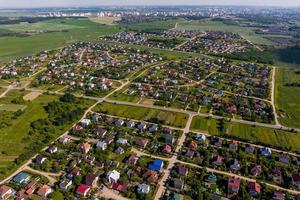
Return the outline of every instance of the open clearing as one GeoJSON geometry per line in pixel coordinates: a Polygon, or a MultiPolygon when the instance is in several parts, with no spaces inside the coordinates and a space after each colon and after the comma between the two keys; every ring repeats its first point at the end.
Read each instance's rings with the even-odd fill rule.
{"type": "Polygon", "coordinates": [[[282,67],[277,69],[276,78],[275,102],[277,112],[279,113],[279,120],[281,124],[290,127],[300,128],[300,87],[290,87],[286,86],[287,83],[298,82],[300,82],[300,74],[296,74],[297,69],[291,68],[286,68],[282,67]]]}
{"type": "Polygon", "coordinates": [[[19,110],[23,110],[26,109],[27,106],[26,105],[10,104],[0,104],[0,111],[8,111],[15,112],[19,110]]]}
{"type": "Polygon", "coordinates": [[[155,101],[151,99],[142,99],[140,102],[140,104],[147,105],[154,105],[155,101]]]}
{"type": "Polygon", "coordinates": [[[114,23],[120,21],[121,19],[121,17],[93,17],[89,18],[91,21],[96,23],[108,25],[114,25],[114,23]]]}
{"type": "Polygon", "coordinates": [[[198,131],[202,131],[208,133],[212,135],[217,135],[240,139],[246,141],[270,146],[277,147],[294,150],[300,150],[300,134],[293,133],[281,130],[263,127],[259,126],[255,126],[237,123],[224,122],[224,128],[226,133],[222,133],[219,128],[220,124],[219,120],[197,116],[193,118],[191,125],[191,130],[198,131]]]}
{"type": "Polygon", "coordinates": [[[138,120],[142,120],[154,122],[181,128],[185,127],[188,117],[188,115],[181,113],[166,111],[155,109],[147,108],[136,106],[113,104],[104,102],[95,107],[94,110],[96,112],[117,116],[138,120]]]}
{"type": "Polygon", "coordinates": [[[32,101],[38,97],[38,96],[42,94],[41,92],[30,92],[30,93],[24,96],[23,99],[26,101],[32,101]]]}

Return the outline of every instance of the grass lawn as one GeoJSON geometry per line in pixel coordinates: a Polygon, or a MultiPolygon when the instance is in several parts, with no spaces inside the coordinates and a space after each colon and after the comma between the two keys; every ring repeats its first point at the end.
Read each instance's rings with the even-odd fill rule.
{"type": "Polygon", "coordinates": [[[202,131],[207,132],[212,135],[218,135],[225,136],[231,138],[237,138],[242,140],[264,145],[287,149],[296,150],[300,150],[300,134],[297,134],[281,130],[269,128],[258,126],[253,126],[244,124],[236,123],[224,122],[224,126],[226,130],[226,133],[222,133],[218,128],[219,124],[218,120],[214,119],[197,116],[198,117],[194,117],[191,126],[191,130],[198,131],[202,131]]]}
{"type": "MultiPolygon", "coordinates": [[[[0,111],[0,180],[15,170],[19,166],[12,165],[15,158],[22,154],[31,143],[36,141],[29,139],[27,139],[31,128],[31,123],[40,119],[44,119],[49,117],[44,108],[49,102],[57,101],[59,98],[59,96],[53,95],[49,95],[43,94],[38,97],[34,100],[30,102],[24,101],[21,102],[21,105],[27,106],[20,115],[15,115],[15,112],[0,111]]],[[[14,90],[8,93],[6,98],[0,99],[0,104],[14,104],[14,102],[20,101],[27,92],[14,90]]],[[[62,134],[69,129],[72,124],[69,123],[61,126],[56,126],[54,132],[54,136],[57,137],[62,134]]],[[[86,100],[81,106],[86,107],[91,105],[94,101],[90,100],[86,100]]]]}
{"type": "Polygon", "coordinates": [[[27,106],[26,105],[10,104],[0,104],[0,111],[8,111],[15,112],[19,110],[25,110],[27,106]]]}
{"type": "Polygon", "coordinates": [[[186,21],[182,22],[179,22],[177,28],[180,29],[194,30],[213,31],[224,31],[233,32],[239,34],[246,39],[250,40],[251,41],[256,44],[267,45],[272,45],[273,43],[269,40],[260,35],[255,33],[251,28],[237,26],[235,25],[229,25],[222,23],[224,22],[208,21],[186,21]]]}
{"type": "MultiPolygon", "coordinates": [[[[51,20],[51,24],[51,26],[55,28],[60,27],[68,27],[68,30],[64,31],[56,32],[41,33],[26,37],[0,37],[0,62],[5,62],[13,58],[29,55],[40,52],[40,51],[58,48],[70,43],[78,41],[88,41],[95,40],[98,36],[102,35],[113,34],[121,31],[120,27],[114,26],[109,26],[96,23],[92,22],[87,19],[68,19],[64,20],[51,20]]],[[[38,26],[33,28],[44,27],[41,24],[37,25],[32,24],[29,26],[38,26]]],[[[50,23],[46,21],[41,23],[47,24],[45,26],[50,23]]],[[[19,25],[16,25],[15,29],[17,29],[19,25]]]]}
{"type": "Polygon", "coordinates": [[[138,120],[153,121],[158,120],[161,124],[168,125],[181,128],[184,128],[186,124],[188,117],[188,115],[180,113],[173,112],[160,110],[135,106],[122,105],[114,104],[104,102],[100,104],[93,110],[96,112],[105,113],[110,115],[123,117],[138,120]]]}
{"type": "Polygon", "coordinates": [[[287,83],[296,82],[300,82],[300,75],[295,73],[296,69],[291,68],[287,68],[281,67],[283,68],[278,68],[276,72],[276,91],[275,95],[276,109],[277,111],[280,115],[279,119],[281,124],[289,127],[300,128],[300,87],[289,87],[284,85],[287,83]]]}

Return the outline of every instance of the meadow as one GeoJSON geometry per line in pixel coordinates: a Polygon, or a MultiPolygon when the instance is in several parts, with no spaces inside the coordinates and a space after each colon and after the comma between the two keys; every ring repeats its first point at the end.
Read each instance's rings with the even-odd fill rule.
{"type": "Polygon", "coordinates": [[[160,123],[164,125],[168,125],[181,128],[184,128],[186,124],[188,118],[187,114],[173,112],[169,111],[165,111],[161,110],[135,106],[123,105],[107,103],[108,102],[103,102],[95,107],[94,110],[96,112],[102,113],[115,116],[118,116],[131,119],[148,121],[151,122],[160,123]]]}
{"type": "MultiPolygon", "coordinates": [[[[4,37],[0,37],[0,62],[6,62],[11,59],[23,56],[27,56],[45,50],[55,49],[77,41],[91,41],[96,39],[99,35],[113,34],[121,31],[121,27],[104,25],[92,22],[87,19],[66,19],[64,20],[54,20],[43,22],[28,24],[25,30],[33,30],[40,33],[24,37],[18,37],[12,36],[4,37]],[[52,27],[51,29],[61,31],[43,32],[48,27],[52,27]],[[63,31],[59,30],[63,28],[63,31]]],[[[23,31],[21,27],[24,25],[9,25],[11,29],[23,31]]],[[[5,25],[0,25],[0,30],[2,26],[7,26],[5,25]]]]}
{"type": "Polygon", "coordinates": [[[293,68],[281,67],[282,68],[277,68],[276,79],[276,90],[275,95],[276,109],[279,115],[279,120],[281,124],[289,127],[300,128],[300,87],[290,87],[286,86],[287,83],[296,82],[300,82],[300,74],[296,74],[297,69],[293,68]]]}
{"type": "Polygon", "coordinates": [[[239,139],[243,141],[255,143],[275,147],[280,149],[293,150],[300,150],[300,134],[293,133],[282,130],[263,127],[259,126],[255,126],[244,124],[236,123],[225,121],[224,126],[225,132],[220,131],[220,120],[198,116],[193,118],[191,125],[191,130],[196,131],[205,132],[211,135],[215,135],[222,136],[230,138],[235,138],[239,139]]]}

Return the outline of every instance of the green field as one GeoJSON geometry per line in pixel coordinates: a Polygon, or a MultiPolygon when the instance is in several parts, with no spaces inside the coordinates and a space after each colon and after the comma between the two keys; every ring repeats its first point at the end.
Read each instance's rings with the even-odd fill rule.
{"type": "MultiPolygon", "coordinates": [[[[88,41],[96,39],[99,35],[113,34],[122,30],[116,26],[111,26],[103,25],[92,22],[87,19],[67,19],[65,20],[54,20],[50,22],[43,22],[38,23],[38,25],[34,24],[29,24],[28,30],[32,29],[36,30],[41,31],[41,29],[46,29],[49,24],[50,23],[53,29],[68,28],[64,31],[33,34],[35,35],[24,37],[0,37],[0,62],[4,62],[16,57],[25,56],[40,52],[40,51],[58,48],[70,43],[78,41],[88,41]]],[[[10,29],[19,30],[21,25],[10,25],[10,29]]]]}
{"type": "Polygon", "coordinates": [[[156,121],[162,124],[182,128],[184,128],[186,124],[188,117],[188,115],[180,113],[173,112],[147,108],[135,106],[121,105],[117,104],[113,104],[104,102],[104,103],[99,104],[94,110],[96,112],[103,113],[111,115],[116,116],[138,120],[152,121],[156,121]]]}
{"type": "Polygon", "coordinates": [[[236,123],[225,122],[224,125],[226,130],[223,134],[219,129],[219,121],[215,119],[196,116],[198,117],[194,117],[191,126],[191,130],[198,131],[203,131],[208,133],[212,135],[218,135],[231,138],[237,138],[246,141],[255,143],[274,147],[282,149],[295,150],[300,150],[300,134],[293,133],[281,130],[269,128],[258,126],[253,126],[244,124],[236,123]]]}
{"type": "Polygon", "coordinates": [[[284,85],[287,83],[296,82],[300,82],[300,74],[295,73],[296,69],[290,68],[286,68],[282,67],[277,69],[276,78],[276,94],[275,92],[276,109],[277,111],[280,115],[279,119],[281,124],[289,127],[300,128],[300,88],[298,87],[289,87],[284,85]]]}
{"type": "Polygon", "coordinates": [[[179,21],[183,21],[181,20],[156,20],[158,21],[147,22],[137,23],[125,24],[121,24],[121,26],[129,30],[134,31],[145,31],[162,30],[166,30],[174,28],[176,23],[179,21]]]}
{"type": "Polygon", "coordinates": [[[0,111],[8,111],[15,112],[19,110],[23,110],[26,109],[27,106],[25,105],[9,104],[0,104],[0,111]]]}
{"type": "Polygon", "coordinates": [[[241,27],[236,25],[232,25],[224,24],[223,22],[211,21],[186,21],[184,22],[179,22],[177,27],[178,29],[193,30],[214,31],[224,31],[233,32],[239,34],[246,39],[247,39],[256,44],[265,45],[270,45],[274,44],[269,40],[262,37],[264,36],[255,33],[251,28],[245,27],[241,27]]]}

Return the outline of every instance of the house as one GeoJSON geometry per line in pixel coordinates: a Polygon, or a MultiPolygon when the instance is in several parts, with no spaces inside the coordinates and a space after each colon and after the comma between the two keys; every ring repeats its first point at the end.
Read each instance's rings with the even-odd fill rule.
{"type": "Polygon", "coordinates": [[[85,183],[86,185],[94,188],[95,187],[97,187],[97,185],[99,177],[97,175],[90,173],[86,175],[85,178],[85,183]]]}
{"type": "Polygon", "coordinates": [[[44,198],[47,198],[49,194],[53,192],[53,190],[49,187],[51,186],[45,185],[44,185],[40,187],[37,193],[38,195],[44,198]]]}
{"type": "Polygon", "coordinates": [[[114,152],[118,154],[123,154],[125,152],[123,148],[122,147],[118,147],[114,152]]]}
{"type": "Polygon", "coordinates": [[[13,189],[12,188],[5,185],[1,185],[3,186],[0,186],[0,199],[2,200],[6,200],[10,198],[13,192],[13,189]]]}
{"type": "Polygon", "coordinates": [[[66,179],[62,181],[59,185],[60,189],[64,191],[65,191],[69,190],[72,185],[72,180],[66,179]]]}
{"type": "Polygon", "coordinates": [[[156,124],[152,124],[150,128],[149,129],[150,132],[156,132],[158,129],[158,125],[156,124]]]}
{"type": "Polygon", "coordinates": [[[185,155],[187,157],[191,159],[194,157],[195,151],[189,150],[188,150],[185,155]]]}
{"type": "Polygon", "coordinates": [[[231,177],[228,179],[228,193],[234,194],[238,194],[240,187],[240,180],[239,178],[231,177]]]}
{"type": "Polygon", "coordinates": [[[271,156],[272,152],[270,148],[266,147],[263,147],[259,150],[261,151],[261,155],[265,156],[266,157],[271,156]]]}
{"type": "Polygon", "coordinates": [[[89,126],[91,122],[91,120],[89,119],[82,119],[80,122],[81,126],[85,127],[85,128],[89,126]]]}
{"type": "Polygon", "coordinates": [[[182,176],[187,176],[188,172],[188,168],[183,165],[179,165],[178,168],[178,174],[182,176]]]}
{"type": "Polygon", "coordinates": [[[229,144],[229,148],[236,151],[238,148],[238,142],[235,140],[231,140],[229,144]]]}
{"type": "Polygon", "coordinates": [[[164,127],[161,132],[162,132],[162,134],[170,135],[172,133],[171,129],[170,129],[166,127],[164,127]]]}
{"type": "Polygon", "coordinates": [[[253,145],[249,144],[247,144],[245,150],[247,153],[251,153],[251,154],[255,151],[255,147],[253,145]]]}
{"type": "Polygon", "coordinates": [[[70,138],[66,137],[61,137],[60,139],[59,137],[59,142],[65,145],[66,144],[70,142],[70,138]]]}
{"type": "Polygon", "coordinates": [[[230,159],[229,166],[230,164],[230,169],[234,171],[239,171],[240,169],[240,165],[237,159],[232,159],[231,161],[230,159]]]}
{"type": "Polygon", "coordinates": [[[115,182],[113,183],[112,184],[112,188],[115,190],[119,191],[123,191],[125,187],[123,186],[125,185],[115,182]]]}
{"type": "Polygon", "coordinates": [[[36,156],[35,160],[35,164],[36,163],[40,165],[44,163],[47,159],[48,158],[41,156],[43,155],[38,154],[40,155],[36,156]]]}
{"type": "Polygon", "coordinates": [[[76,133],[83,129],[84,128],[80,125],[78,124],[74,126],[71,131],[72,133],[76,133]]]}
{"type": "Polygon", "coordinates": [[[188,147],[193,150],[196,150],[197,148],[197,143],[193,140],[192,140],[188,143],[188,147]]]}
{"type": "Polygon", "coordinates": [[[95,129],[94,133],[98,136],[102,138],[107,134],[107,130],[102,128],[102,127],[97,126],[95,129]]]}
{"type": "Polygon", "coordinates": [[[212,173],[208,173],[208,174],[204,176],[204,181],[210,184],[215,184],[217,181],[217,176],[216,175],[212,173]]]}
{"type": "Polygon", "coordinates": [[[96,145],[96,148],[102,150],[103,151],[107,149],[108,147],[107,143],[103,141],[98,141],[96,145]]]}
{"type": "Polygon", "coordinates": [[[173,179],[172,183],[173,181],[173,186],[174,188],[179,190],[183,190],[184,186],[184,182],[181,180],[177,178],[173,179]]]}
{"type": "Polygon", "coordinates": [[[76,190],[76,194],[80,195],[81,196],[86,197],[90,191],[91,189],[89,186],[82,184],[78,186],[76,190]]]}
{"type": "Polygon", "coordinates": [[[124,124],[124,120],[122,119],[118,119],[115,121],[115,125],[119,127],[123,125],[124,124]]]}
{"type": "Polygon", "coordinates": [[[272,200],[285,200],[285,194],[281,192],[277,191],[274,191],[272,200]]]}
{"type": "Polygon", "coordinates": [[[138,159],[137,155],[135,154],[131,154],[126,161],[126,163],[135,165],[138,159]]]}
{"type": "Polygon", "coordinates": [[[129,128],[133,128],[135,126],[135,122],[131,120],[130,120],[126,122],[126,127],[129,128]]]}
{"type": "Polygon", "coordinates": [[[277,166],[276,165],[268,175],[269,179],[275,183],[280,184],[281,184],[282,180],[281,168],[277,166]]]}
{"type": "Polygon", "coordinates": [[[164,161],[157,159],[155,160],[151,163],[149,164],[148,169],[153,170],[159,172],[161,172],[163,168],[164,164],[164,161]]]}
{"type": "Polygon", "coordinates": [[[82,143],[78,145],[77,148],[78,151],[84,154],[87,154],[89,151],[91,147],[92,146],[88,143],[82,143]]]}
{"type": "Polygon", "coordinates": [[[206,140],[206,136],[203,134],[197,134],[196,136],[196,140],[199,142],[205,142],[206,140]]]}
{"type": "Polygon", "coordinates": [[[149,141],[148,139],[138,139],[136,142],[136,143],[139,147],[144,148],[146,147],[149,141]]]}
{"type": "Polygon", "coordinates": [[[173,145],[175,141],[175,137],[172,135],[166,135],[165,138],[165,142],[169,144],[173,145]]]}
{"type": "Polygon", "coordinates": [[[170,154],[172,151],[172,146],[168,144],[164,144],[166,145],[163,145],[162,150],[163,153],[170,154]]]}
{"type": "Polygon", "coordinates": [[[138,188],[137,189],[138,193],[148,194],[150,191],[150,186],[147,184],[143,184],[145,183],[141,184],[138,184],[138,188]]]}
{"type": "Polygon", "coordinates": [[[158,174],[158,172],[153,170],[147,170],[143,175],[143,179],[144,177],[147,181],[147,182],[152,184],[157,182],[159,177],[158,174]]]}
{"type": "Polygon", "coordinates": [[[250,173],[254,176],[260,176],[260,175],[262,171],[262,169],[260,165],[255,165],[251,168],[250,173]]]}
{"type": "Polygon", "coordinates": [[[298,189],[300,189],[300,173],[294,173],[292,176],[292,178],[293,186],[297,188],[298,189]]]}
{"type": "Polygon", "coordinates": [[[21,172],[19,173],[13,178],[13,182],[20,184],[27,183],[29,180],[31,176],[27,173],[25,172],[21,172]]]}
{"type": "Polygon", "coordinates": [[[120,138],[115,142],[122,145],[124,145],[128,143],[127,139],[121,138],[120,138]]]}
{"type": "Polygon", "coordinates": [[[145,130],[147,128],[147,124],[144,122],[140,122],[137,126],[138,129],[141,130],[145,130]]]}
{"type": "Polygon", "coordinates": [[[253,197],[258,196],[261,192],[261,186],[256,182],[250,182],[248,186],[249,190],[249,194],[253,197]]]}
{"type": "Polygon", "coordinates": [[[99,114],[95,113],[96,114],[93,114],[91,118],[93,120],[91,121],[98,122],[101,117],[99,114]]]}
{"type": "Polygon", "coordinates": [[[108,136],[105,136],[104,140],[107,144],[111,144],[114,140],[114,136],[110,135],[106,135],[108,136]]]}
{"type": "Polygon", "coordinates": [[[212,160],[213,165],[216,166],[221,166],[223,162],[223,158],[221,156],[217,155],[218,156],[214,156],[212,160]]]}
{"type": "Polygon", "coordinates": [[[69,179],[73,179],[75,177],[80,175],[80,173],[81,169],[78,167],[74,167],[71,171],[67,176],[69,179]]]}
{"type": "Polygon", "coordinates": [[[290,159],[291,158],[287,155],[289,154],[281,153],[278,158],[280,162],[285,163],[283,164],[288,164],[290,159]]]}
{"type": "Polygon", "coordinates": [[[120,173],[118,171],[114,170],[109,172],[108,171],[107,178],[110,184],[111,183],[117,183],[120,177],[120,173]]]}
{"type": "Polygon", "coordinates": [[[50,154],[56,153],[58,150],[59,149],[55,146],[54,145],[50,146],[47,150],[50,154]]]}
{"type": "Polygon", "coordinates": [[[214,145],[218,147],[222,147],[223,143],[223,139],[219,138],[215,138],[214,145]]]}

